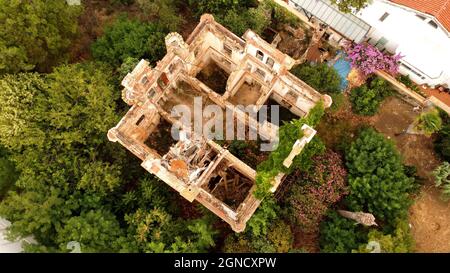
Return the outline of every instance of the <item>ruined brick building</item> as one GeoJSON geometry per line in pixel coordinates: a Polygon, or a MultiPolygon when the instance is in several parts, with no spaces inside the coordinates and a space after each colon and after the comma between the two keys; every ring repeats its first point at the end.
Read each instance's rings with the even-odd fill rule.
{"type": "MultiPolygon", "coordinates": [[[[108,132],[109,141],[118,142],[142,160],[142,167],[169,185],[190,202],[196,200],[229,224],[235,232],[244,231],[247,222],[260,204],[260,200],[256,199],[252,193],[255,188],[256,171],[243,162],[215,141],[202,138],[193,138],[192,130],[171,113],[173,106],[181,104],[194,108],[194,97],[202,97],[203,106],[214,104],[224,109],[232,109],[235,121],[253,129],[257,129],[263,139],[271,139],[276,137],[278,127],[269,121],[257,122],[245,112],[235,108],[235,105],[253,105],[258,109],[270,98],[299,116],[305,116],[321,99],[328,108],[332,102],[330,97],[319,93],[289,72],[296,61],[280,51],[249,30],[240,38],[215,21],[212,15],[205,14],[196,28],[186,41],[177,33],[171,33],[166,37],[167,55],[153,68],[143,59],[131,73],[126,76],[122,83],[125,88],[123,92],[123,100],[132,107],[118,124],[108,132]],[[170,136],[170,129],[174,124],[183,129],[178,142],[170,136]],[[244,198],[230,202],[226,197],[228,192],[239,191],[244,198]],[[215,71],[221,71],[221,75],[210,75],[213,67],[215,71]]],[[[294,145],[291,155],[283,163],[288,166],[292,160],[312,138],[316,131],[305,125],[303,138],[294,145]]],[[[278,188],[281,175],[274,182],[273,192],[278,188]]]]}

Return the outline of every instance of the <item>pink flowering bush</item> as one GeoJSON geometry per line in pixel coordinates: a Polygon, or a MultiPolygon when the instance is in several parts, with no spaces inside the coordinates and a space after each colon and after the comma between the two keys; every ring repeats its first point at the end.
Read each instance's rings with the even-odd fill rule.
{"type": "Polygon", "coordinates": [[[382,52],[379,49],[372,45],[367,43],[363,43],[359,44],[349,43],[345,48],[345,50],[352,67],[358,69],[365,77],[379,70],[387,72],[395,76],[398,72],[400,59],[404,57],[399,54],[393,56],[382,52]]]}
{"type": "Polygon", "coordinates": [[[318,230],[319,224],[326,213],[329,207],[338,202],[348,193],[346,182],[347,172],[342,159],[340,155],[332,151],[328,151],[324,154],[313,157],[314,165],[310,172],[307,173],[299,171],[290,175],[287,179],[293,179],[295,184],[291,188],[291,192],[287,199],[287,204],[289,208],[289,214],[293,221],[305,232],[314,232],[318,230]]]}

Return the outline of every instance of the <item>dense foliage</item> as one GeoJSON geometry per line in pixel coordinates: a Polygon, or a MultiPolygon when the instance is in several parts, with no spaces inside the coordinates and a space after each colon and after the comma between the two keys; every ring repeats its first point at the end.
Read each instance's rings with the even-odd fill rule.
{"type": "Polygon", "coordinates": [[[77,19],[81,10],[79,7],[67,5],[65,0],[56,0],[50,1],[44,0],[22,1],[0,0],[0,74],[34,70],[47,71],[54,65],[63,60],[64,60],[66,51],[69,48],[71,40],[77,32],[77,19]]]}
{"type": "Polygon", "coordinates": [[[295,67],[290,71],[299,78],[315,89],[323,93],[331,94],[335,94],[341,92],[340,85],[341,79],[338,73],[334,68],[329,66],[326,64],[305,64],[295,67]]]}
{"type": "Polygon", "coordinates": [[[132,20],[122,16],[111,25],[106,28],[104,33],[92,46],[92,53],[95,59],[101,61],[105,62],[115,67],[119,66],[129,58],[131,57],[139,59],[143,58],[147,59],[151,62],[155,62],[163,57],[165,53],[165,48],[164,39],[168,32],[163,27],[156,23],[144,23],[137,20],[132,20]]]}
{"type": "Polygon", "coordinates": [[[222,250],[227,253],[250,253],[254,252],[263,253],[287,253],[293,249],[293,234],[290,226],[278,218],[277,221],[272,222],[266,234],[262,235],[252,235],[247,233],[241,234],[234,234],[227,237],[222,250]]]}
{"type": "Polygon", "coordinates": [[[274,178],[281,172],[288,174],[294,170],[298,169],[306,171],[312,166],[312,157],[317,154],[324,152],[325,148],[323,143],[316,137],[305,147],[301,154],[296,157],[295,158],[290,168],[286,168],[283,164],[283,162],[290,153],[295,142],[303,137],[303,132],[300,128],[305,124],[312,126],[317,125],[324,113],[323,102],[320,102],[314,107],[306,117],[292,121],[281,126],[279,130],[279,142],[275,150],[271,152],[268,159],[257,166],[257,175],[256,179],[257,189],[255,192],[255,196],[261,199],[268,195],[274,178]]]}
{"type": "Polygon", "coordinates": [[[418,118],[417,125],[417,129],[423,132],[424,132],[425,135],[430,136],[434,133],[438,132],[442,127],[442,119],[440,118],[439,111],[435,109],[433,110],[421,113],[419,117],[418,118]]]}
{"type": "Polygon", "coordinates": [[[442,192],[442,196],[444,200],[450,200],[450,164],[447,162],[445,162],[437,168],[433,173],[435,178],[435,185],[440,188],[442,192]]]}
{"type": "Polygon", "coordinates": [[[308,173],[302,175],[301,171],[297,171],[291,174],[287,179],[294,179],[298,180],[290,187],[290,192],[286,199],[289,217],[293,223],[295,223],[305,231],[310,232],[315,232],[318,228],[320,222],[330,206],[338,202],[347,193],[346,182],[346,176],[347,174],[343,160],[338,154],[330,150],[324,154],[313,157],[314,164],[308,173]]]}
{"type": "Polygon", "coordinates": [[[341,12],[349,13],[353,11],[358,11],[362,9],[367,6],[370,1],[371,0],[331,0],[331,3],[336,4],[341,12]]]}
{"type": "Polygon", "coordinates": [[[182,17],[179,15],[179,11],[177,6],[178,2],[177,0],[136,0],[142,12],[144,19],[151,20],[156,18],[159,24],[170,31],[177,31],[183,21],[182,17]]]}
{"type": "Polygon", "coordinates": [[[333,253],[348,253],[359,247],[359,245],[367,241],[367,229],[357,224],[352,220],[346,219],[334,211],[330,211],[327,215],[327,220],[322,222],[320,229],[320,246],[322,252],[333,253]]]}
{"type": "Polygon", "coordinates": [[[372,252],[389,253],[408,253],[413,252],[414,245],[414,241],[412,237],[408,221],[403,220],[399,220],[395,225],[395,229],[392,234],[373,229],[368,233],[368,239],[367,243],[363,244],[357,249],[351,252],[358,253],[368,253],[372,252]]]}
{"type": "Polygon", "coordinates": [[[0,146],[0,202],[2,199],[6,194],[8,190],[12,187],[16,180],[18,176],[15,166],[9,159],[9,154],[6,149],[5,149],[0,146]]]}
{"type": "Polygon", "coordinates": [[[349,177],[348,181],[350,189],[350,193],[346,199],[351,210],[356,211],[364,211],[372,213],[377,219],[391,223],[397,218],[406,216],[411,202],[410,194],[414,188],[414,179],[407,176],[399,154],[392,142],[384,138],[384,136],[371,129],[364,129],[356,140],[352,144],[346,154],[346,160],[349,173],[349,177]]]}
{"type": "Polygon", "coordinates": [[[358,69],[363,75],[367,76],[374,73],[379,70],[387,72],[394,75],[398,73],[399,66],[399,62],[402,56],[398,54],[393,56],[382,52],[379,49],[372,45],[367,43],[357,44],[349,43],[345,48],[347,56],[351,63],[352,67],[358,69]]]}
{"type": "Polygon", "coordinates": [[[123,149],[107,140],[106,131],[119,121],[116,103],[119,94],[110,83],[111,75],[101,64],[87,63],[58,67],[50,75],[26,74],[8,75],[1,79],[0,107],[4,110],[0,113],[0,143],[10,150],[10,157],[20,174],[16,183],[17,191],[12,191],[0,205],[0,215],[13,222],[10,231],[11,237],[33,235],[40,244],[28,247],[28,251],[67,251],[66,246],[69,241],[79,241],[84,252],[121,251],[133,252],[152,251],[204,251],[213,244],[211,225],[202,219],[187,221],[171,215],[174,211],[169,207],[163,190],[164,184],[155,180],[141,179],[145,173],[133,157],[128,155],[123,149]]]}
{"type": "Polygon", "coordinates": [[[388,82],[380,78],[374,78],[376,79],[369,80],[367,84],[356,88],[352,90],[350,96],[350,100],[352,104],[352,110],[356,113],[361,115],[370,116],[376,114],[383,100],[387,97],[392,94],[392,89],[388,82]]]}
{"type": "Polygon", "coordinates": [[[436,153],[444,160],[450,162],[450,117],[446,112],[442,111],[440,111],[440,115],[443,123],[442,128],[436,135],[436,137],[434,143],[436,153]]]}

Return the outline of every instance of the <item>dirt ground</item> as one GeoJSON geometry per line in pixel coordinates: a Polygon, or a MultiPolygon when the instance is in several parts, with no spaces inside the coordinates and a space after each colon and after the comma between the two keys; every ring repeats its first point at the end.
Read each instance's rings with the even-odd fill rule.
{"type": "MultiPolygon", "coordinates": [[[[369,125],[374,127],[388,138],[393,140],[402,156],[405,164],[416,166],[419,176],[424,179],[424,184],[413,205],[410,210],[410,223],[413,236],[416,242],[415,252],[450,252],[450,202],[441,201],[440,193],[434,186],[432,171],[441,163],[433,149],[433,139],[420,135],[410,135],[404,133],[408,127],[416,118],[418,114],[413,110],[414,106],[397,97],[389,97],[382,105],[378,114],[373,117],[359,117],[351,113],[351,108],[347,100],[338,112],[327,115],[324,121],[317,127],[319,136],[324,140],[326,144],[335,147],[337,140],[344,138],[353,138],[358,128],[363,125],[369,125]]],[[[297,234],[307,240],[308,236],[297,234]]]]}
{"type": "Polygon", "coordinates": [[[434,151],[432,139],[424,136],[400,134],[414,121],[417,115],[413,110],[413,106],[397,98],[389,98],[383,105],[378,115],[374,117],[373,123],[375,128],[387,136],[393,139],[403,157],[405,164],[417,166],[418,175],[425,179],[425,183],[421,191],[410,210],[410,223],[413,235],[416,242],[416,252],[450,252],[450,203],[440,200],[440,193],[434,186],[434,182],[432,172],[440,163],[434,151]]]}

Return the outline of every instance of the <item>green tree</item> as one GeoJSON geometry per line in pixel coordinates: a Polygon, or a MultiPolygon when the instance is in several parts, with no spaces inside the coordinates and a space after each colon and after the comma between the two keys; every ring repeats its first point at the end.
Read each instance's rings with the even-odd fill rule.
{"type": "Polygon", "coordinates": [[[371,116],[376,114],[380,106],[384,99],[392,94],[392,89],[388,82],[380,78],[377,78],[370,80],[368,84],[357,88],[353,89],[350,95],[350,99],[352,106],[353,111],[360,115],[371,116]]]}
{"type": "Polygon", "coordinates": [[[273,221],[268,228],[267,234],[256,235],[250,232],[238,234],[229,234],[225,240],[222,250],[227,253],[286,253],[293,249],[293,234],[290,226],[280,219],[277,219],[277,221],[273,221]]]}
{"type": "Polygon", "coordinates": [[[266,235],[271,224],[277,217],[277,215],[280,209],[276,202],[273,198],[266,198],[260,205],[257,210],[247,223],[249,233],[253,234],[255,236],[266,235]]]}
{"type": "Polygon", "coordinates": [[[351,252],[358,253],[368,253],[372,251],[377,250],[371,248],[369,244],[372,242],[379,244],[380,248],[379,250],[383,253],[409,253],[413,252],[414,245],[414,241],[410,231],[408,221],[403,220],[399,220],[393,233],[394,234],[386,234],[381,231],[375,230],[371,230],[368,234],[368,240],[367,244],[363,244],[356,250],[351,252]]]}
{"type": "Polygon", "coordinates": [[[159,23],[170,31],[177,31],[183,20],[179,13],[177,6],[178,1],[174,0],[136,0],[146,19],[151,19],[158,18],[159,23]]]}
{"type": "Polygon", "coordinates": [[[11,188],[17,179],[18,178],[18,174],[14,164],[9,158],[9,153],[4,148],[0,146],[0,202],[6,194],[9,189],[11,189],[11,188]]]}
{"type": "Polygon", "coordinates": [[[218,16],[218,21],[221,23],[237,35],[240,36],[244,34],[249,28],[260,35],[270,24],[270,18],[266,11],[261,7],[241,10],[230,9],[224,16],[218,16]]]}
{"type": "Polygon", "coordinates": [[[256,1],[252,0],[189,0],[188,2],[191,8],[193,9],[197,16],[199,16],[205,13],[220,14],[227,10],[238,10],[244,8],[248,8],[257,5],[256,1]]]}
{"type": "Polygon", "coordinates": [[[341,80],[339,75],[336,70],[332,67],[330,67],[326,64],[304,64],[299,66],[294,67],[291,71],[297,77],[305,82],[312,87],[321,92],[329,94],[336,94],[341,92],[340,86],[341,80]]]}
{"type": "Polygon", "coordinates": [[[352,220],[347,219],[341,216],[336,211],[330,211],[327,215],[327,219],[321,223],[320,230],[320,240],[319,238],[321,252],[332,253],[348,253],[357,248],[362,243],[367,241],[367,231],[362,226],[358,226],[358,224],[352,220]]]}
{"type": "Polygon", "coordinates": [[[434,141],[434,148],[436,152],[442,159],[446,161],[450,161],[450,117],[446,112],[442,111],[440,111],[440,115],[443,122],[443,124],[442,128],[436,135],[436,137],[434,141]]]}
{"type": "Polygon", "coordinates": [[[407,177],[400,156],[392,142],[384,138],[384,136],[371,129],[364,129],[357,138],[351,145],[346,154],[346,162],[349,173],[349,177],[348,181],[350,189],[350,193],[346,200],[352,211],[366,211],[374,214],[376,218],[392,223],[396,219],[407,215],[408,209],[412,202],[410,195],[414,188],[414,179],[407,177]]]}
{"type": "Polygon", "coordinates": [[[0,93],[2,109],[7,109],[0,114],[0,142],[11,150],[11,158],[20,174],[16,183],[17,191],[13,191],[0,205],[0,215],[13,222],[10,230],[11,236],[21,236],[34,235],[40,244],[33,247],[35,251],[43,251],[51,249],[59,249],[58,235],[70,218],[79,216],[93,209],[108,210],[108,199],[104,197],[117,187],[121,176],[120,167],[113,165],[122,161],[125,155],[119,150],[112,149],[105,136],[107,130],[120,119],[115,112],[117,95],[109,81],[111,77],[103,66],[97,64],[89,63],[59,67],[49,75],[26,74],[8,75],[1,79],[0,85],[4,87],[0,93]]]}
{"type": "Polygon", "coordinates": [[[0,114],[0,141],[4,146],[14,150],[19,150],[26,147],[44,148],[46,144],[51,144],[53,140],[64,145],[92,144],[91,149],[101,142],[105,142],[104,133],[120,119],[115,112],[116,105],[115,100],[119,97],[109,82],[110,76],[105,68],[97,64],[91,63],[57,67],[54,72],[45,77],[35,74],[28,74],[8,75],[1,80],[0,106],[3,110],[0,114]]]}
{"type": "Polygon", "coordinates": [[[442,195],[443,199],[447,201],[450,200],[450,164],[447,162],[445,162],[437,168],[433,173],[435,178],[435,185],[442,190],[442,195]]]}
{"type": "Polygon", "coordinates": [[[119,223],[114,215],[110,211],[94,210],[83,212],[78,216],[74,216],[65,221],[58,233],[57,242],[61,251],[67,250],[67,244],[72,241],[80,242],[81,251],[84,253],[91,252],[115,252],[119,249],[118,240],[123,234],[123,230],[120,228],[119,223]]]}
{"type": "Polygon", "coordinates": [[[354,11],[358,11],[362,9],[367,6],[370,2],[370,0],[331,0],[332,3],[337,5],[340,11],[347,13],[350,13],[354,11]]]}
{"type": "Polygon", "coordinates": [[[93,56],[97,60],[105,62],[117,68],[130,57],[139,59],[143,58],[147,59],[151,62],[155,62],[163,57],[165,53],[165,46],[164,39],[168,31],[156,23],[145,23],[135,20],[131,20],[121,16],[111,25],[106,28],[104,34],[94,42],[91,48],[93,56]]]}
{"type": "Polygon", "coordinates": [[[80,14],[81,10],[79,6],[71,6],[67,5],[65,0],[44,0],[22,1],[0,0],[0,74],[7,73],[16,73],[22,71],[29,71],[35,69],[39,71],[47,71],[54,65],[64,59],[66,51],[70,45],[71,40],[77,32],[77,19],[80,14]]]}
{"type": "Polygon", "coordinates": [[[213,239],[215,232],[208,221],[201,219],[186,221],[179,219],[174,219],[174,217],[162,209],[157,208],[149,211],[145,211],[139,208],[134,214],[128,214],[125,218],[129,226],[128,233],[136,243],[138,251],[159,253],[164,252],[174,252],[178,253],[193,252],[204,252],[215,244],[213,239]]]}

